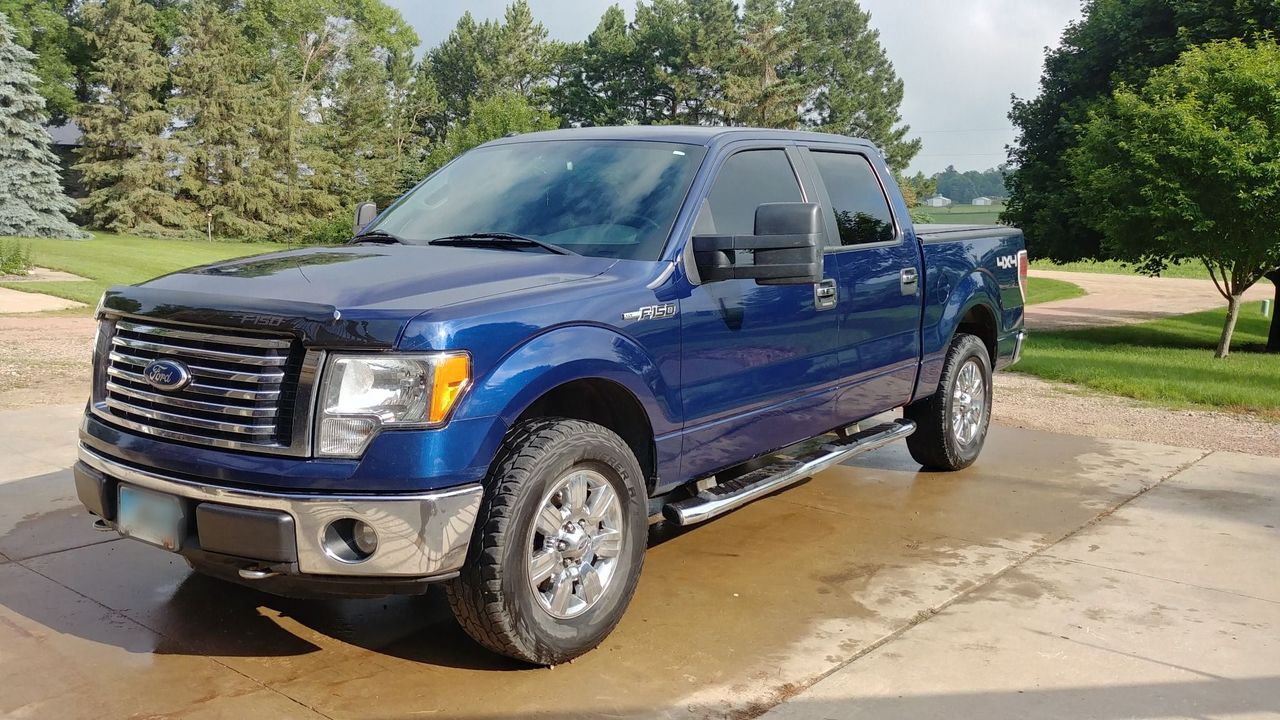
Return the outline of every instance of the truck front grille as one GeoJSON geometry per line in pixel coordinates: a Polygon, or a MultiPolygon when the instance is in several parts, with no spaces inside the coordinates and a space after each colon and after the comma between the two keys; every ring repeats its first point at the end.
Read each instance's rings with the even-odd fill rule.
{"type": "Polygon", "coordinates": [[[315,372],[309,372],[305,388],[301,381],[304,365],[313,368],[316,364],[297,341],[292,338],[217,328],[184,326],[121,318],[108,326],[111,340],[102,347],[105,357],[99,357],[99,372],[104,374],[94,404],[95,413],[127,429],[179,441],[218,447],[304,455],[308,428],[300,423],[309,423],[310,384],[315,372]],[[147,379],[146,368],[157,360],[176,360],[189,372],[190,380],[184,386],[166,391],[147,379]]]}

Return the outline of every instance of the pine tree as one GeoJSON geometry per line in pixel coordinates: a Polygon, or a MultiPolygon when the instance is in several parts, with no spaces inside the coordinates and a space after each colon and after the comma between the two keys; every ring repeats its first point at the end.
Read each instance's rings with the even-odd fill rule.
{"type": "Polygon", "coordinates": [[[344,69],[338,77],[325,120],[329,133],[327,145],[338,161],[333,191],[342,200],[351,205],[368,200],[382,204],[395,196],[399,178],[397,136],[391,124],[392,114],[388,61],[381,52],[371,47],[361,38],[349,45],[344,69]]]}
{"type": "Polygon", "coordinates": [[[81,238],[86,235],[64,217],[76,211],[75,205],[63,194],[56,157],[49,149],[50,138],[45,128],[45,101],[37,89],[38,78],[32,71],[36,56],[15,43],[13,29],[5,15],[0,12],[0,236],[55,237],[81,238]]]}
{"type": "Polygon", "coordinates": [[[879,42],[878,32],[871,27],[869,14],[861,9],[856,0],[791,0],[787,10],[788,19],[806,41],[794,58],[793,69],[810,90],[802,113],[806,124],[821,131],[869,139],[880,147],[895,170],[903,170],[922,147],[920,138],[907,138],[910,127],[901,124],[900,106],[904,95],[904,86],[879,42]]]}
{"type": "Polygon", "coordinates": [[[726,78],[723,99],[718,104],[732,124],[774,128],[795,128],[800,122],[799,109],[807,90],[789,70],[789,66],[796,55],[799,42],[795,32],[784,24],[785,18],[779,7],[778,0],[746,0],[737,55],[726,78]]]}
{"type": "Polygon", "coordinates": [[[278,189],[272,172],[259,157],[255,134],[259,93],[249,80],[253,64],[240,29],[232,17],[210,0],[197,0],[191,6],[173,70],[174,98],[169,102],[180,128],[173,133],[183,165],[179,184],[182,197],[190,206],[191,225],[209,228],[214,234],[245,237],[265,234],[262,221],[272,214],[278,189]]]}
{"type": "Polygon", "coordinates": [[[168,82],[168,66],[165,57],[155,50],[154,7],[136,0],[99,0],[86,4],[82,10],[88,42],[96,58],[91,75],[92,98],[81,105],[77,121],[83,132],[80,161],[76,166],[90,192],[84,206],[94,226],[114,231],[135,231],[152,234],[183,227],[187,222],[175,197],[176,185],[172,164],[176,155],[173,140],[162,136],[169,123],[169,114],[157,99],[157,91],[168,82]]]}

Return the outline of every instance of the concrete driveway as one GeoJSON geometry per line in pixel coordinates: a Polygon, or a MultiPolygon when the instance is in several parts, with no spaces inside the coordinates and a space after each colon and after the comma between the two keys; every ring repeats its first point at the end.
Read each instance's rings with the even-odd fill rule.
{"type": "Polygon", "coordinates": [[[901,446],[887,448],[691,531],[674,533],[656,525],[639,593],[618,631],[599,649],[569,665],[543,670],[519,666],[479,651],[452,622],[440,595],[372,601],[291,601],[192,575],[176,555],[93,531],[72,495],[70,472],[79,407],[72,404],[0,413],[0,717],[435,717],[472,718],[614,716],[845,717],[1275,717],[1280,704],[1280,460],[997,427],[976,467],[951,475],[919,473],[901,446]]]}

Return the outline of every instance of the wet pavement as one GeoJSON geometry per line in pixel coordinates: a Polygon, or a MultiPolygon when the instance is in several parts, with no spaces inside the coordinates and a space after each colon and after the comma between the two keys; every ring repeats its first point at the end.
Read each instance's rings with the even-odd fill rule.
{"type": "MultiPolygon", "coordinates": [[[[1280,692],[1264,680],[1280,666],[1275,639],[1280,626],[1276,489],[1280,461],[996,427],[977,466],[956,474],[920,473],[901,445],[883,449],[684,533],[655,525],[638,595],[617,631],[599,649],[568,665],[535,670],[489,655],[471,643],[451,619],[441,593],[383,600],[301,601],[278,598],[191,574],[178,556],[94,530],[74,499],[70,473],[78,406],[51,406],[0,414],[0,716],[61,718],[142,716],[231,717],[750,717],[773,709],[787,717],[889,716],[898,687],[914,692],[901,717],[1000,716],[1001,701],[1028,718],[1042,705],[1012,703],[1036,667],[1051,667],[1065,628],[1095,615],[1140,616],[1152,602],[1181,617],[1193,606],[1213,622],[1185,636],[1166,662],[1195,669],[1234,632],[1243,649],[1223,665],[1246,711],[1280,692]],[[1020,623],[1003,642],[1008,617],[1037,606],[1040,624],[1020,623]],[[907,659],[909,649],[942,667],[923,672],[907,659]],[[1131,575],[1150,584],[1133,589],[1113,577],[1131,575]],[[983,690],[965,711],[965,687],[983,690]],[[1206,547],[1220,548],[1224,557],[1205,557],[1206,547]],[[964,679],[986,666],[991,676],[964,679]]],[[[1060,692],[1106,678],[1107,651],[1096,650],[1060,692]]],[[[1141,633],[1126,621],[1127,631],[1093,643],[1136,655],[1150,655],[1141,633]]],[[[1169,679],[1155,674],[1146,679],[1153,687],[1169,679]]]]}

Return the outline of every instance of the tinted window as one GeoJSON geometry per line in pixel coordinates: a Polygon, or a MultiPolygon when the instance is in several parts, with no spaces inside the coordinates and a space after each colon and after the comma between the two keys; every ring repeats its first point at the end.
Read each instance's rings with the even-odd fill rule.
{"type": "Polygon", "coordinates": [[[857,154],[813,151],[811,155],[831,200],[842,245],[847,246],[893,240],[895,234],[892,217],[887,200],[872,167],[866,158],[857,154]]]}
{"type": "Polygon", "coordinates": [[[765,203],[802,201],[802,194],[784,150],[758,150],[741,152],[730,157],[721,168],[698,221],[697,234],[740,235],[754,235],[755,212],[758,205],[765,203]]]}
{"type": "Polygon", "coordinates": [[[533,237],[585,255],[647,260],[657,259],[706,150],[681,143],[567,140],[514,143],[476,148],[436,173],[391,208],[377,227],[417,243],[445,236],[484,232],[506,232],[533,237]]]}

